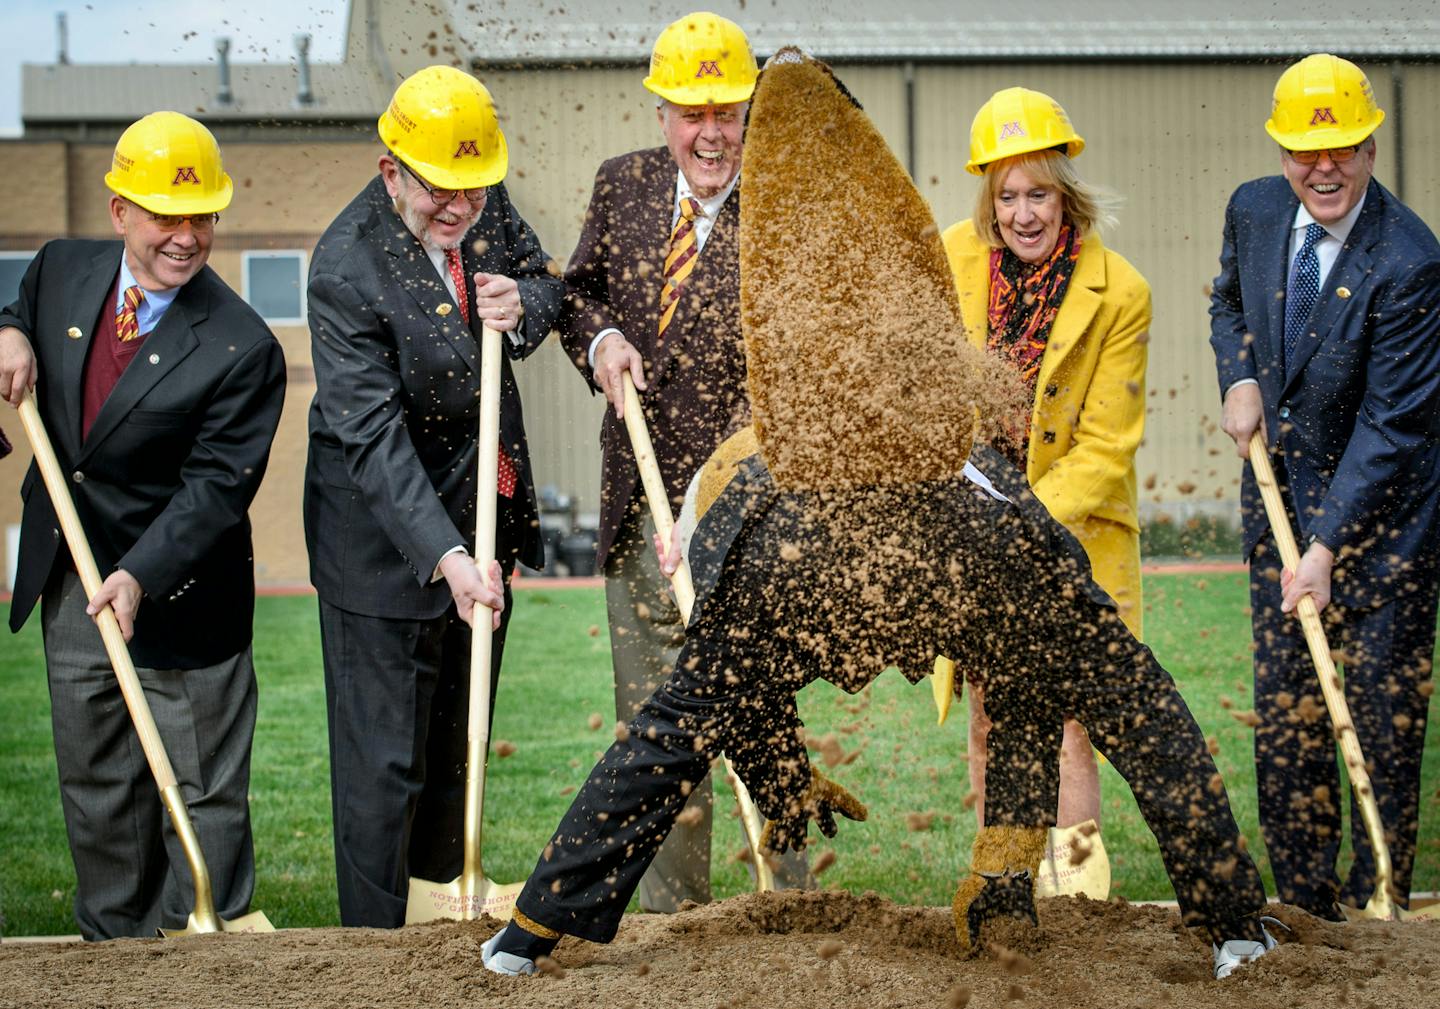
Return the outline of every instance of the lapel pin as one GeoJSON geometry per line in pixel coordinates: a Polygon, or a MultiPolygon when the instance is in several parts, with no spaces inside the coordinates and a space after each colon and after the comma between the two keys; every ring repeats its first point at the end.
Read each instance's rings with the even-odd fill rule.
{"type": "Polygon", "coordinates": [[[83,334],[80,328],[71,326],[67,331],[67,336],[71,339],[80,339],[83,335],[83,334]]]}
{"type": "Polygon", "coordinates": [[[1348,299],[1351,295],[1351,291],[1346,287],[1341,286],[1337,288],[1336,293],[1339,298],[1344,299],[1348,299]]]}
{"type": "Polygon", "coordinates": [[[442,317],[447,316],[452,312],[452,305],[449,303],[442,303],[437,306],[436,311],[442,317]]]}
{"type": "Polygon", "coordinates": [[[149,356],[148,360],[151,365],[155,365],[159,363],[160,359],[158,354],[153,353],[149,356]]]}

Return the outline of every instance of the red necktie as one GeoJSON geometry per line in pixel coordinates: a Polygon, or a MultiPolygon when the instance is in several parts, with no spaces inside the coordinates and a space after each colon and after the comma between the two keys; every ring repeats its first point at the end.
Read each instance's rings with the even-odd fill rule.
{"type": "MultiPolygon", "coordinates": [[[[463,320],[468,324],[470,320],[470,311],[467,279],[464,272],[459,249],[447,247],[444,251],[451,279],[455,287],[459,311],[463,320]]],[[[497,473],[497,491],[502,497],[513,498],[517,482],[517,471],[502,443],[499,447],[497,473]]]]}
{"type": "Polygon", "coordinates": [[[124,291],[115,319],[117,337],[120,342],[128,342],[138,339],[139,335],[137,308],[145,298],[145,291],[139,285],[132,285],[124,291]]]}

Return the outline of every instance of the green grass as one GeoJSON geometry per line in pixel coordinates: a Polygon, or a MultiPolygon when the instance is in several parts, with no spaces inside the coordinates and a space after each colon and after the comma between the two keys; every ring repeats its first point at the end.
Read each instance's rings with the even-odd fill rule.
{"type": "MultiPolygon", "coordinates": [[[[871,806],[872,818],[867,824],[842,823],[840,836],[819,846],[837,853],[824,884],[858,891],[872,889],[907,903],[947,904],[973,835],[973,819],[962,804],[966,791],[964,704],[937,728],[928,687],[912,688],[892,670],[856,696],[816,683],[801,695],[801,709],[810,731],[833,734],[856,759],[832,772],[871,806]],[[928,830],[908,831],[905,813],[937,813],[928,830]]],[[[518,593],[493,735],[514,745],[514,755],[491,761],[485,847],[487,876],[500,881],[522,880],[599,753],[609,743],[614,719],[603,596],[599,590],[540,588],[518,593]],[[590,729],[590,715],[601,715],[601,729],[590,729]]],[[[309,597],[266,597],[258,602],[255,659],[262,690],[251,781],[259,881],[254,905],[282,927],[337,924],[330,830],[327,744],[315,601],[309,597]]],[[[0,647],[0,751],[0,805],[7,829],[0,855],[0,904],[6,935],[73,933],[71,910],[74,883],[60,812],[38,620],[0,647]]],[[[1219,742],[1218,761],[1242,830],[1264,864],[1255,811],[1250,731],[1230,713],[1249,709],[1249,632],[1243,575],[1151,575],[1146,582],[1146,637],[1178,682],[1206,734],[1219,742]]],[[[1131,899],[1171,898],[1154,842],[1122,781],[1107,765],[1103,770],[1105,838],[1118,892],[1131,899]]],[[[1440,779],[1440,736],[1432,724],[1428,741],[1416,890],[1440,888],[1440,812],[1433,797],[1440,779]]],[[[736,855],[742,844],[738,829],[723,815],[734,803],[721,785],[712,876],[717,897],[738,893],[750,885],[736,855]]]]}

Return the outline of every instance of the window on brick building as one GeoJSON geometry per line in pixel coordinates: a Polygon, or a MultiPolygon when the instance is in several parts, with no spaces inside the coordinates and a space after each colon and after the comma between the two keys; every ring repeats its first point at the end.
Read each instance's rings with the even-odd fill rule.
{"type": "Polygon", "coordinates": [[[306,253],[298,250],[263,250],[242,252],[243,297],[268,323],[286,325],[299,325],[305,322],[305,297],[306,253]]]}
{"type": "Polygon", "coordinates": [[[0,251],[0,308],[10,305],[17,299],[22,278],[35,254],[35,251],[0,251]]]}

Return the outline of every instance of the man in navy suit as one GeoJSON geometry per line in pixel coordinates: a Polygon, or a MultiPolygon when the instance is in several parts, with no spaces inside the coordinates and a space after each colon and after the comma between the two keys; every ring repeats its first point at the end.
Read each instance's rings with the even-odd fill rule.
{"type": "Polygon", "coordinates": [[[1253,431],[1266,440],[1303,552],[1297,571],[1283,571],[1251,469],[1244,468],[1242,499],[1245,552],[1250,561],[1255,655],[1256,756],[1260,819],[1281,899],[1328,919],[1343,920],[1339,902],[1364,905],[1374,889],[1374,858],[1359,815],[1352,815],[1353,866],[1343,886],[1335,868],[1341,840],[1341,795],[1332,732],[1294,608],[1303,595],[1311,594],[1342,657],[1347,698],[1371,773],[1402,907],[1408,896],[1418,821],[1418,795],[1436,617],[1437,580],[1434,544],[1440,483],[1440,246],[1427,226],[1371,176],[1377,152],[1372,134],[1385,118],[1361,69],[1344,59],[1320,53],[1291,66],[1278,81],[1267,131],[1279,144],[1282,175],[1245,183],[1231,196],[1210,313],[1226,430],[1244,458],[1253,431]]]}

